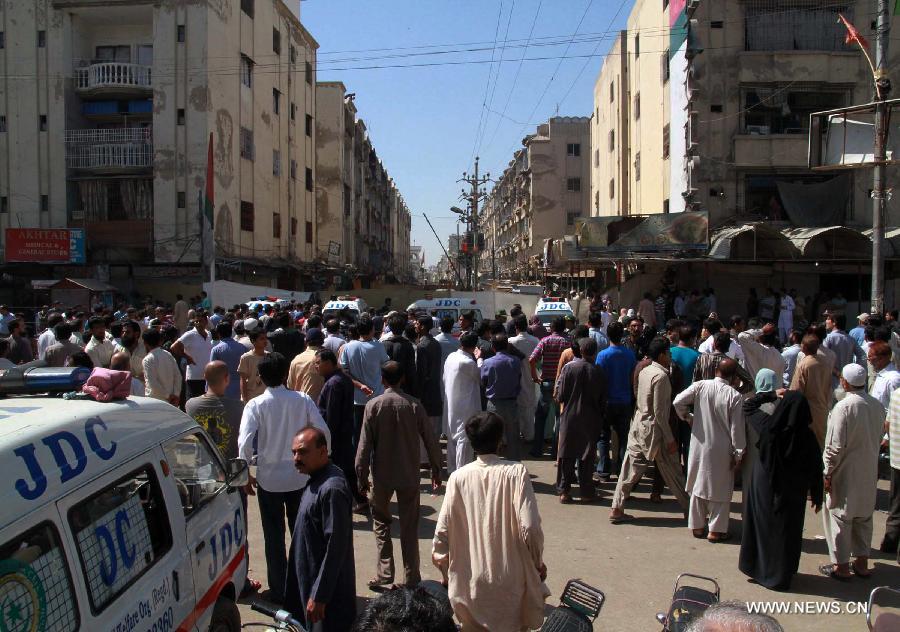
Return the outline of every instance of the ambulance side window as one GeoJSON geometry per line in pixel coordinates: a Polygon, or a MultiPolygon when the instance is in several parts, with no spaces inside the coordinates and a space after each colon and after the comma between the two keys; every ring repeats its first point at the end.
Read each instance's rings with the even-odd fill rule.
{"type": "Polygon", "coordinates": [[[151,467],[147,465],[120,479],[72,508],[69,513],[69,523],[77,544],[93,613],[98,613],[104,609],[161,558],[172,546],[171,528],[159,483],[151,467]]]}
{"type": "Polygon", "coordinates": [[[38,630],[50,632],[73,632],[79,628],[79,618],[70,575],[58,531],[52,523],[46,522],[32,528],[10,541],[0,545],[0,607],[4,630],[38,630]]]}
{"type": "Polygon", "coordinates": [[[225,469],[205,438],[199,432],[182,436],[164,444],[163,448],[175,479],[185,516],[190,516],[199,510],[203,504],[220,492],[226,486],[226,474],[225,469]]]}

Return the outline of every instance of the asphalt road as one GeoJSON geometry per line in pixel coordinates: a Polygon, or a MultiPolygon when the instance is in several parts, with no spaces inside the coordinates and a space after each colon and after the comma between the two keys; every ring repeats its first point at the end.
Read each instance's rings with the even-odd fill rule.
{"type": "MultiPolygon", "coordinates": [[[[732,505],[731,531],[734,536],[730,543],[714,544],[693,538],[675,500],[666,493],[661,506],[649,503],[650,479],[644,478],[625,507],[638,519],[633,523],[614,526],[608,522],[609,504],[615,483],[602,485],[602,501],[591,505],[560,505],[554,491],[556,468],[549,460],[527,461],[539,503],[545,537],[544,559],[549,571],[547,583],[553,595],[547,600],[547,612],[556,605],[568,578],[580,578],[603,591],[607,600],[595,625],[595,630],[659,630],[654,613],[668,609],[676,576],[684,571],[717,579],[723,601],[779,602],[808,613],[781,614],[776,617],[787,631],[866,630],[865,615],[846,613],[858,602],[866,602],[873,587],[881,585],[900,587],[900,568],[895,560],[873,548],[874,577],[843,583],[818,575],[817,566],[828,561],[821,516],[807,510],[800,570],[789,592],[773,592],[749,582],[737,569],[741,527],[741,492],[736,491],[732,505]]],[[[353,516],[358,610],[373,596],[365,582],[375,576],[375,545],[370,523],[365,516],[353,516]]],[[[423,579],[440,579],[440,574],[431,564],[431,541],[442,496],[432,496],[423,471],[421,516],[419,534],[423,579]]],[[[265,585],[265,563],[262,534],[255,500],[251,498],[249,535],[251,573],[265,585]]],[[[885,513],[875,512],[873,544],[877,547],[884,532],[885,513]]],[[[264,621],[243,599],[240,609],[243,621],[264,621]]],[[[397,566],[400,571],[399,525],[395,522],[393,532],[397,566]]],[[[887,482],[880,481],[879,507],[887,506],[887,482]]]]}

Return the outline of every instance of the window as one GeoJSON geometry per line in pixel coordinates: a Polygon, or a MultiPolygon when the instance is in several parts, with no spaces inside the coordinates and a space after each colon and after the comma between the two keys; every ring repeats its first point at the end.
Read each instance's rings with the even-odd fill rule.
{"type": "Polygon", "coordinates": [[[306,190],[310,192],[314,190],[313,173],[311,168],[307,167],[305,170],[305,182],[306,190]]]}
{"type": "Polygon", "coordinates": [[[0,133],[5,132],[7,132],[7,119],[5,115],[1,116],[0,117],[0,133]]]}
{"type": "Polygon", "coordinates": [[[581,216],[581,210],[568,210],[567,213],[567,226],[574,226],[576,218],[581,216]]]}
{"type": "Polygon", "coordinates": [[[636,152],[634,162],[635,181],[640,181],[641,177],[641,152],[636,152]]]}
{"type": "Polygon", "coordinates": [[[185,109],[180,107],[177,111],[177,125],[181,126],[185,125],[185,109]]]}
{"type": "Polygon", "coordinates": [[[183,191],[177,191],[177,207],[181,209],[186,208],[186,193],[183,191]]]}
{"type": "Polygon", "coordinates": [[[640,37],[639,33],[635,34],[634,41],[634,53],[636,59],[640,56],[640,37]]]}
{"type": "Polygon", "coordinates": [[[712,20],[714,21],[710,21],[710,28],[713,29],[720,29],[724,28],[724,22],[721,20],[712,20]]]}
{"type": "MultiPolygon", "coordinates": [[[[167,461],[175,478],[179,489],[185,516],[190,516],[226,487],[226,473],[222,464],[203,435],[197,433],[183,436],[170,441],[163,446],[167,461]]],[[[229,430],[216,427],[208,429],[215,442],[220,443],[221,435],[229,430]]]]}
{"type": "Polygon", "coordinates": [[[92,610],[96,613],[102,611],[160,559],[172,546],[171,530],[162,492],[152,468],[147,465],[127,475],[73,507],[69,512],[68,519],[77,545],[92,610]]]}
{"type": "Polygon", "coordinates": [[[567,156],[580,157],[580,143],[567,143],[567,156]]]}
{"type": "Polygon", "coordinates": [[[850,22],[854,21],[853,3],[820,2],[792,3],[789,9],[785,9],[784,3],[771,0],[752,0],[743,3],[744,13],[745,49],[752,51],[781,51],[790,50],[845,51],[852,49],[845,42],[847,31],[838,18],[839,13],[844,15],[850,22]]]}
{"type": "Polygon", "coordinates": [[[610,83],[609,99],[610,103],[614,102],[615,98],[615,86],[614,81],[610,83]]]}
{"type": "Polygon", "coordinates": [[[273,150],[273,175],[277,177],[281,176],[281,159],[280,150],[273,150]]]}
{"type": "Polygon", "coordinates": [[[594,198],[594,202],[595,210],[599,211],[600,200],[599,195],[599,191],[598,189],[595,193],[594,198]]]}
{"type": "MultiPolygon", "coordinates": [[[[773,174],[759,174],[743,175],[744,200],[743,209],[738,209],[739,214],[742,211],[747,214],[774,221],[783,221],[788,219],[781,196],[781,192],[778,183],[805,184],[823,183],[835,177],[831,174],[821,175],[771,173],[773,174]]],[[[849,193],[852,187],[840,194],[845,196],[842,201],[847,211],[847,216],[852,210],[852,197],[849,193]]],[[[723,189],[719,188],[715,193],[717,198],[723,189]]],[[[841,221],[846,218],[842,216],[841,221]]]]}
{"type": "Polygon", "coordinates": [[[253,63],[251,59],[245,55],[242,54],[240,64],[240,75],[242,84],[247,87],[252,87],[252,77],[253,63]]]}
{"type": "Polygon", "coordinates": [[[670,211],[670,203],[669,199],[665,199],[663,202],[663,213],[667,215],[670,211]]]}
{"type": "Polygon", "coordinates": [[[273,28],[273,52],[279,56],[281,52],[281,38],[280,33],[277,28],[273,28]]]}
{"type": "Polygon", "coordinates": [[[305,239],[306,243],[313,243],[313,225],[311,221],[305,221],[305,239]]]}
{"type": "Polygon", "coordinates": [[[296,120],[296,116],[297,108],[296,104],[292,102],[290,105],[290,118],[293,122],[294,121],[296,120]]]}
{"type": "Polygon", "coordinates": [[[273,238],[277,239],[281,239],[281,217],[279,213],[273,213],[273,223],[272,228],[273,234],[273,238]]]}
{"type": "Polygon", "coordinates": [[[0,49],[5,49],[5,33],[4,31],[0,31],[0,49]]]}
{"type": "Polygon", "coordinates": [[[240,208],[240,224],[241,230],[253,232],[254,228],[254,206],[252,202],[241,201],[240,208]]]}
{"type": "Polygon", "coordinates": [[[185,25],[177,25],[177,42],[182,43],[186,42],[186,32],[185,25]]]}
{"type": "Polygon", "coordinates": [[[241,126],[240,131],[240,156],[249,160],[254,160],[253,132],[241,126]]]}
{"type": "Polygon", "coordinates": [[[297,161],[292,159],[290,163],[290,178],[296,180],[297,178],[297,161]]]}
{"type": "Polygon", "coordinates": [[[615,183],[614,179],[610,179],[609,184],[609,199],[613,199],[615,195],[615,183]]]}
{"type": "Polygon", "coordinates": [[[810,113],[840,108],[848,105],[849,93],[846,89],[798,88],[786,89],[785,86],[774,85],[747,87],[742,88],[743,134],[808,134],[810,113]]]}
{"type": "Polygon", "coordinates": [[[37,30],[37,48],[46,48],[46,30],[37,30]]]}
{"type": "Polygon", "coordinates": [[[663,129],[663,159],[669,158],[670,152],[670,125],[666,124],[663,129]]]}
{"type": "Polygon", "coordinates": [[[295,46],[290,44],[289,49],[289,57],[291,64],[296,63],[297,59],[297,50],[295,46]]]}
{"type": "Polygon", "coordinates": [[[49,195],[40,195],[40,211],[45,212],[49,211],[49,195]]]}
{"type": "Polygon", "coordinates": [[[608,145],[609,151],[614,151],[615,147],[615,130],[610,130],[608,136],[608,145]]]}
{"type": "Polygon", "coordinates": [[[273,111],[276,115],[280,115],[280,98],[281,94],[279,90],[273,88],[273,111]]]}
{"type": "Polygon", "coordinates": [[[640,93],[637,93],[634,98],[634,119],[639,121],[641,113],[641,106],[640,93]]]}
{"type": "Polygon", "coordinates": [[[47,115],[39,115],[39,131],[46,132],[48,128],[48,124],[47,115]]]}
{"type": "Polygon", "coordinates": [[[567,190],[571,192],[580,192],[581,188],[581,179],[576,177],[577,178],[567,178],[567,190]]]}
{"type": "Polygon", "coordinates": [[[305,135],[311,137],[313,132],[313,118],[310,114],[305,114],[305,135]]]}
{"type": "Polygon", "coordinates": [[[131,47],[127,45],[120,45],[118,46],[97,46],[95,50],[97,62],[110,62],[131,63],[131,47]]]}
{"type": "Polygon", "coordinates": [[[594,156],[594,165],[595,167],[599,167],[600,160],[599,155],[599,149],[595,149],[594,156]]]}
{"type": "Polygon", "coordinates": [[[254,18],[254,0],[241,0],[241,9],[250,19],[254,18]]]}
{"type": "Polygon", "coordinates": [[[669,81],[670,77],[670,62],[669,58],[670,56],[669,49],[666,49],[663,54],[660,61],[661,79],[663,84],[665,84],[669,81]]]}
{"type": "Polygon", "coordinates": [[[297,235],[298,225],[299,221],[295,218],[291,218],[290,220],[291,232],[291,236],[294,237],[297,235]]]}
{"type": "Polygon", "coordinates": [[[312,85],[313,81],[313,70],[312,65],[308,60],[305,64],[305,77],[306,83],[312,85]]]}
{"type": "Polygon", "coordinates": [[[723,106],[720,104],[711,104],[710,107],[710,112],[713,113],[722,113],[723,111],[723,106]]]}
{"type": "Polygon", "coordinates": [[[6,629],[31,630],[52,630],[56,632],[72,632],[77,629],[79,619],[75,597],[61,538],[55,526],[49,522],[45,522],[15,536],[12,540],[0,545],[0,565],[3,569],[0,579],[8,588],[4,591],[9,597],[9,602],[4,600],[4,616],[10,615],[10,623],[16,625],[6,629]],[[21,616],[17,621],[11,617],[16,605],[20,605],[19,600],[14,600],[16,587],[22,589],[23,585],[16,577],[34,577],[36,585],[27,588],[42,590],[42,601],[46,600],[47,608],[42,612],[37,612],[30,606],[38,601],[33,594],[34,601],[26,597],[23,602],[28,605],[17,612],[21,616]]]}

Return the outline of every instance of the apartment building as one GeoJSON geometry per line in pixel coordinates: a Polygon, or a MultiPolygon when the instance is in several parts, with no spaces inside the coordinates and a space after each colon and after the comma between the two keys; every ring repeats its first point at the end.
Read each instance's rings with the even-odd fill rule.
{"type": "MultiPolygon", "coordinates": [[[[844,0],[826,3],[814,0],[636,0],[628,21],[604,61],[594,86],[592,196],[591,212],[601,224],[617,217],[626,231],[635,227],[639,216],[658,214],[653,238],[671,239],[654,253],[663,258],[678,248],[676,217],[665,216],[691,210],[708,225],[708,248],[690,254],[718,265],[702,268],[674,257],[666,264],[683,276],[684,288],[713,283],[719,272],[724,280],[743,274],[745,283],[722,300],[740,306],[747,287],[805,287],[807,292],[842,292],[846,298],[864,303],[868,295],[868,262],[871,252],[872,170],[816,171],[808,167],[810,114],[874,100],[872,73],[858,46],[845,43],[846,29],[837,19],[840,12],[874,43],[873,4],[867,0],[844,0]]],[[[888,256],[900,256],[900,198],[888,202],[888,256]]],[[[587,254],[600,260],[624,262],[649,250],[633,248],[634,240],[626,240],[628,247],[593,250],[587,254]]],[[[900,61],[900,48],[891,46],[889,69],[900,61]]],[[[888,167],[889,182],[897,182],[900,168],[888,167]]],[[[646,289],[656,288],[656,276],[645,275],[646,289]]],[[[647,272],[653,266],[643,263],[628,269],[647,272]]]]}
{"type": "Polygon", "coordinates": [[[342,274],[345,284],[355,281],[366,287],[374,281],[406,282],[410,279],[410,245],[411,215],[403,198],[375,151],[363,120],[357,116],[353,93],[348,93],[343,82],[329,81],[317,83],[316,160],[317,164],[316,195],[318,222],[317,257],[342,274]]]}
{"type": "MultiPolygon", "coordinates": [[[[0,93],[0,227],[82,228],[86,235],[88,266],[128,292],[130,282],[176,274],[182,280],[201,277],[200,193],[205,189],[208,148],[212,134],[214,178],[214,233],[219,278],[252,278],[263,283],[297,288],[311,273],[316,250],[314,119],[316,115],[316,42],[302,25],[297,14],[281,0],[241,0],[233,2],[154,2],[150,0],[38,0],[4,4],[0,9],[2,35],[0,93]]],[[[52,274],[66,274],[63,266],[52,274]]]]}
{"type": "Polygon", "coordinates": [[[589,117],[554,117],[537,127],[536,132],[524,139],[522,148],[518,150],[490,192],[478,223],[485,236],[485,248],[480,260],[481,275],[499,279],[516,279],[533,278],[542,266],[541,257],[548,239],[561,239],[565,234],[574,232],[576,219],[590,214],[591,130],[589,117]]]}

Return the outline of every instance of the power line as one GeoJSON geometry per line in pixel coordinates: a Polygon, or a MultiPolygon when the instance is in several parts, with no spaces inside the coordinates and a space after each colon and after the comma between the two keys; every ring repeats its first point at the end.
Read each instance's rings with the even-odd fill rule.
{"type": "Polygon", "coordinates": [[[484,137],[484,132],[486,132],[489,121],[489,116],[492,111],[493,103],[499,79],[502,64],[506,48],[506,41],[508,40],[509,30],[515,6],[515,0],[512,0],[512,2],[507,21],[504,37],[504,43],[501,48],[500,59],[491,94],[486,107],[484,125],[478,139],[478,146],[476,150],[476,156],[480,151],[484,137]]]}
{"type": "Polygon", "coordinates": [[[503,0],[500,0],[498,15],[495,30],[495,36],[491,54],[491,66],[489,69],[484,96],[482,102],[482,106],[479,117],[479,121],[477,126],[469,163],[470,166],[477,152],[479,138],[487,104],[487,100],[490,87],[497,41],[499,37],[499,31],[503,10],[503,0]]]}

